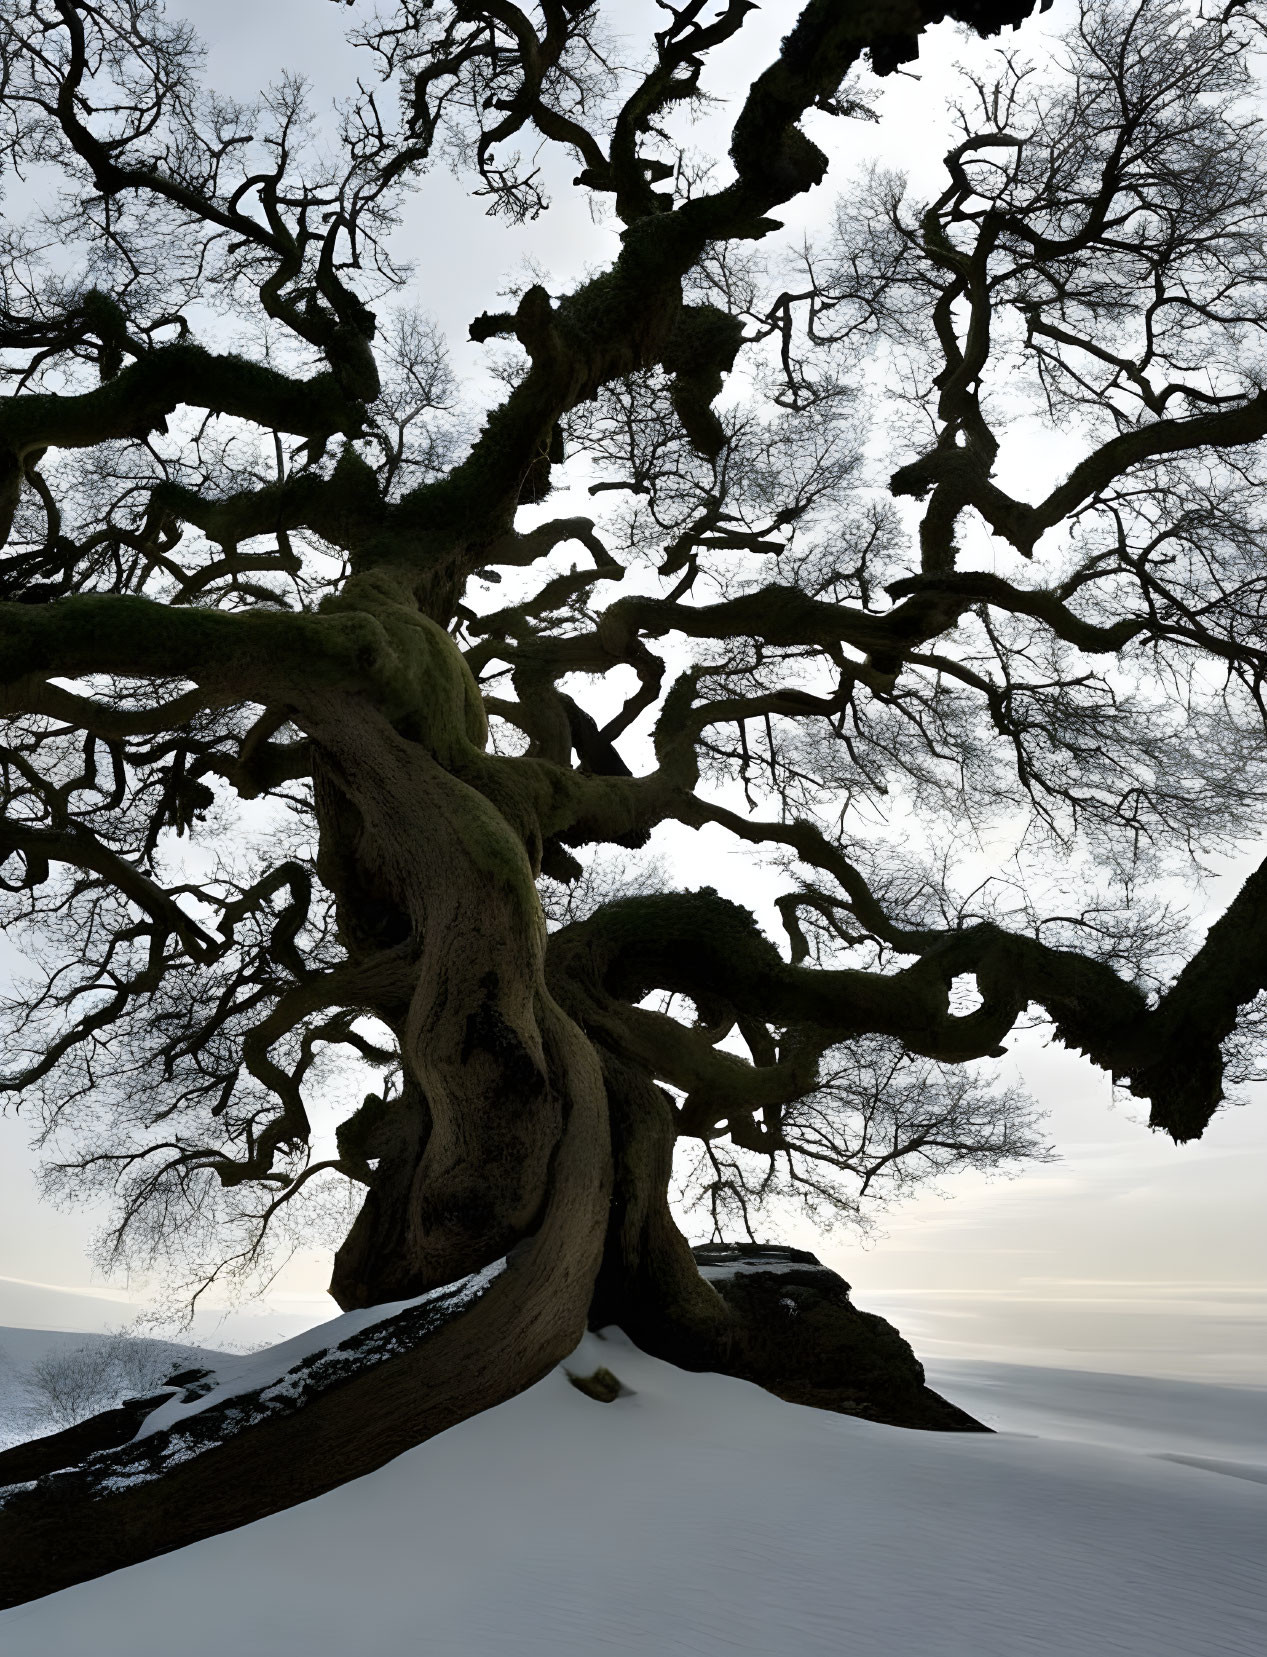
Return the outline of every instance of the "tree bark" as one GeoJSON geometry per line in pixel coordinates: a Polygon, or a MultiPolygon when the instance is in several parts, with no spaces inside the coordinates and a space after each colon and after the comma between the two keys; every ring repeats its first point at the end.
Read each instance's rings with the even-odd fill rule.
{"type": "Polygon", "coordinates": [[[430,743],[410,741],[363,704],[340,696],[305,711],[305,725],[314,743],[322,841],[318,869],[336,895],[342,940],[353,957],[408,944],[411,985],[397,1002],[376,1009],[397,1033],[406,1074],[402,1093],[381,1128],[392,1140],[364,1212],[337,1259],[332,1292],[345,1308],[412,1296],[463,1277],[503,1255],[540,1226],[570,1088],[601,1087],[596,1059],[580,1031],[553,1002],[544,980],[545,930],[524,841],[485,797],[439,762],[430,743]]]}

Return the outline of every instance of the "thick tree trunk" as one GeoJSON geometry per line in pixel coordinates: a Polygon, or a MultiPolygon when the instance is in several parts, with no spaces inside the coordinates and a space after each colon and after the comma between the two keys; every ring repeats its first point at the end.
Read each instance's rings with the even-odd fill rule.
{"type": "MultiPolygon", "coordinates": [[[[846,1285],[811,1258],[788,1250],[690,1250],[666,1203],[675,1125],[668,1100],[650,1080],[618,1059],[605,1057],[601,1074],[590,1046],[556,1007],[546,1018],[542,1050],[561,1100],[562,1125],[549,1165],[540,1228],[512,1249],[504,1271],[463,1311],[403,1311],[339,1350],[329,1377],[323,1364],[295,1366],[287,1387],[234,1397],[163,1431],[109,1448],[108,1428],[135,1433],[136,1420],[102,1422],[91,1444],[50,1442],[0,1456],[0,1479],[31,1479],[0,1494],[0,1605],[12,1605],[265,1516],[371,1471],[391,1457],[532,1384],[572,1351],[586,1324],[618,1323],[646,1350],[692,1370],[715,1370],[754,1381],[788,1399],[903,1425],[970,1431],[978,1425],[924,1387],[921,1368],[895,1329],[851,1306],[846,1285]],[[73,1452],[79,1463],[53,1469],[73,1452]]],[[[364,1256],[366,1270],[389,1279],[397,1264],[364,1256]]]]}
{"type": "Polygon", "coordinates": [[[543,975],[545,930],[524,840],[482,794],[444,767],[424,743],[408,740],[361,703],[341,698],[304,713],[317,750],[318,801],[322,824],[320,871],[337,896],[343,941],[354,956],[407,944],[411,948],[409,992],[399,1003],[379,1010],[397,1034],[406,1075],[403,1091],[382,1127],[389,1140],[364,1210],[337,1261],[332,1290],[343,1307],[373,1305],[449,1283],[501,1256],[539,1226],[572,1076],[598,1071],[589,1043],[549,996],[543,975]]]}
{"type": "Polygon", "coordinates": [[[926,1386],[923,1369],[908,1344],[888,1321],[852,1306],[848,1284],[804,1251],[754,1245],[690,1248],[676,1226],[668,1205],[675,1125],[670,1101],[650,1080],[619,1060],[604,1058],[615,1167],[611,1222],[591,1314],[591,1326],[618,1323],[642,1349],[687,1369],[716,1371],[750,1380],[785,1399],[901,1426],[953,1431],[985,1431],[981,1424],[926,1386]]]}

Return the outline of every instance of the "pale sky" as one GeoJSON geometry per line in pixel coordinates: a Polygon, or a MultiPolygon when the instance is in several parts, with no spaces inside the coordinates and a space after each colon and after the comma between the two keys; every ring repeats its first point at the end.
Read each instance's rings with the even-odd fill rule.
{"type": "MultiPolygon", "coordinates": [[[[787,1238],[814,1249],[853,1284],[858,1304],[890,1315],[924,1357],[979,1357],[1215,1380],[1267,1382],[1267,1234],[1263,1198],[1267,1158],[1267,1098],[1218,1116],[1201,1143],[1180,1147],[1144,1128],[1140,1103],[1111,1103],[1108,1077],[1074,1056],[1028,1035],[1011,1041],[1008,1059],[1050,1115],[1047,1129],[1061,1160],[1005,1181],[964,1175],[888,1214],[866,1247],[847,1232],[815,1237],[801,1226],[787,1238]]],[[[484,215],[443,171],[435,171],[410,206],[404,242],[416,266],[415,297],[446,329],[458,372],[478,372],[483,354],[466,341],[466,324],[482,310],[503,308],[499,292],[532,257],[555,292],[611,255],[612,231],[592,224],[580,192],[559,191],[559,206],[541,222],[514,233],[484,215]]],[[[126,1321],[137,1305],[126,1287],[94,1278],[83,1252],[101,1216],[55,1213],[36,1199],[24,1124],[0,1117],[0,1324],[91,1329],[126,1321]]],[[[214,8],[189,3],[183,9],[210,40],[210,83],[244,98],[284,67],[308,73],[320,93],[340,91],[341,30],[362,11],[313,0],[220,0],[214,8]]],[[[794,229],[823,221],[858,157],[880,156],[921,176],[941,154],[941,96],[954,61],[989,50],[941,29],[925,39],[919,76],[886,82],[878,128],[814,119],[814,137],[834,155],[827,185],[785,215],[794,229]]],[[[316,1249],[290,1266],[265,1302],[225,1325],[227,1338],[262,1338],[335,1313],[323,1291],[329,1257],[316,1249]]],[[[708,883],[757,909],[773,937],[769,885],[721,835],[694,836],[682,830],[665,837],[681,884],[708,883]]],[[[794,5],[767,4],[743,30],[719,92],[740,91],[795,14],[794,5]]],[[[1211,919],[1235,889],[1235,872],[1211,894],[1211,919]]],[[[631,27],[652,8],[623,0],[617,12],[631,27]]],[[[1072,7],[1059,0],[1040,31],[1061,27],[1072,7]]],[[[1031,26],[1006,43],[1037,51],[1039,30],[1031,26]]],[[[1267,849],[1246,848],[1241,877],[1267,849]]]]}

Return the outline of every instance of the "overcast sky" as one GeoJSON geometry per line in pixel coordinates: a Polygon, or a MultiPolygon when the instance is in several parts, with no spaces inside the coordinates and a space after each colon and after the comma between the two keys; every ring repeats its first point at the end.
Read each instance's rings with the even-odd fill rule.
{"type": "MultiPolygon", "coordinates": [[[[1006,1181],[967,1175],[888,1214],[866,1247],[848,1233],[816,1238],[802,1228],[789,1238],[813,1247],[853,1283],[858,1304],[890,1314],[924,1355],[998,1358],[1210,1379],[1267,1381],[1267,1229],[1262,1198],[1267,1157],[1267,1098],[1217,1118],[1200,1144],[1179,1147],[1147,1130],[1141,1105],[1111,1102],[1108,1078],[1082,1061],[1031,1036],[1012,1041],[1009,1059],[1045,1108],[1060,1161],[1006,1181]]],[[[581,192],[560,191],[558,206],[540,222],[515,233],[484,215],[443,171],[436,171],[412,202],[402,242],[416,266],[416,299],[448,332],[459,372],[478,372],[482,355],[466,341],[466,324],[482,310],[502,308],[499,292],[532,258],[556,293],[612,253],[612,230],[591,223],[581,192]]],[[[89,1329],[124,1320],[135,1306],[128,1289],[93,1278],[83,1252],[100,1216],[49,1211],[35,1197],[25,1125],[0,1119],[0,1323],[89,1329]]],[[[320,0],[222,0],[184,8],[209,40],[211,84],[243,97],[285,67],[308,74],[322,97],[346,87],[349,58],[340,31],[362,11],[320,0]]],[[[828,184],[785,215],[793,228],[821,223],[858,160],[877,155],[928,177],[943,148],[943,100],[954,60],[986,51],[950,30],[926,40],[918,75],[887,82],[876,127],[814,119],[814,135],[834,156],[828,184]]],[[[666,835],[676,874],[684,884],[708,883],[767,914],[771,891],[723,836],[666,835]]],[[[324,1292],[329,1256],[316,1249],[292,1263],[251,1323],[235,1317],[229,1335],[279,1331],[333,1314],[324,1292]]],[[[737,94],[794,16],[792,5],[768,4],[750,20],[713,87],[723,96],[737,94]]],[[[1247,847],[1245,858],[1208,897],[1213,916],[1260,853],[1247,847]]],[[[628,27],[652,9],[630,0],[608,2],[628,27]]],[[[1046,33],[1068,21],[1072,6],[1059,2],[1040,27],[1046,33]]],[[[1031,26],[1007,43],[1038,51],[1040,31],[1031,26]]],[[[1007,482],[1032,498],[1039,482],[1011,476],[1007,482]]]]}

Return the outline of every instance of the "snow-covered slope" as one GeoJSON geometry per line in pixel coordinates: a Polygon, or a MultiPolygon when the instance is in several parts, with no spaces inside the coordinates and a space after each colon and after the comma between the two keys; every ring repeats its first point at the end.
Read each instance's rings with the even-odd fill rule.
{"type": "Polygon", "coordinates": [[[608,1366],[633,1393],[607,1405],[584,1396],[557,1370],[529,1392],[426,1443],[372,1475],[286,1513],[0,1615],[3,1657],[211,1657],[347,1657],[826,1657],[1259,1657],[1267,1624],[1267,1487],[1243,1459],[1224,1459],[1236,1477],[1135,1452],[1033,1437],[918,1434],[788,1405],[739,1380],[682,1372],[647,1357],[616,1335],[588,1337],[569,1365],[577,1374],[608,1366]]]}
{"type": "MultiPolygon", "coordinates": [[[[108,1341],[110,1337],[89,1333],[0,1326],[0,1449],[31,1436],[53,1430],[55,1422],[40,1415],[38,1398],[29,1392],[27,1381],[31,1366],[47,1358],[108,1341]]],[[[178,1367],[234,1361],[230,1354],[181,1343],[159,1340],[138,1343],[154,1352],[153,1364],[160,1376],[178,1367]]],[[[102,1400],[89,1405],[92,1410],[106,1407],[102,1400]]]]}
{"type": "MultiPolygon", "coordinates": [[[[29,1365],[51,1353],[67,1351],[107,1338],[90,1333],[0,1326],[0,1393],[19,1377],[29,1365]]],[[[162,1340],[153,1344],[172,1350],[189,1361],[222,1362],[231,1357],[236,1359],[239,1355],[190,1344],[162,1340]]]]}
{"type": "MultiPolygon", "coordinates": [[[[1189,1454],[1267,1464],[1267,1386],[1230,1385],[971,1360],[943,1360],[926,1365],[931,1384],[993,1429],[1161,1454],[1189,1454]]],[[[1266,1353],[1260,1368],[1267,1374],[1266,1353]]]]}

